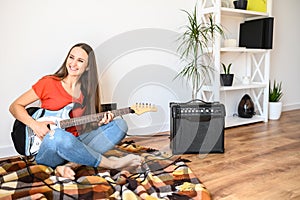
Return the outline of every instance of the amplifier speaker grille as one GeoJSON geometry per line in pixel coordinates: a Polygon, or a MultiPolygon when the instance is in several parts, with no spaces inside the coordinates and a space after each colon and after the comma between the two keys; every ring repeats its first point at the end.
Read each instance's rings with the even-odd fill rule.
{"type": "Polygon", "coordinates": [[[171,119],[170,126],[171,124],[170,131],[171,135],[170,139],[172,152],[173,154],[196,153],[224,153],[224,125],[225,109],[223,104],[215,103],[194,103],[186,104],[170,103],[170,111],[171,119]]]}

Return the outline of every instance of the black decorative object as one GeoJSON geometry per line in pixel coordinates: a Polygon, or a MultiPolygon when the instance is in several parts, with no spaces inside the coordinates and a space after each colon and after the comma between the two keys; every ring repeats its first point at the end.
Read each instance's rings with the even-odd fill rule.
{"type": "Polygon", "coordinates": [[[231,70],[232,63],[231,63],[227,65],[223,63],[221,63],[223,68],[224,72],[223,74],[220,74],[220,80],[221,86],[232,86],[233,78],[234,78],[234,74],[231,74],[230,68],[231,70]]]}
{"type": "Polygon", "coordinates": [[[237,1],[233,1],[233,2],[235,9],[242,9],[246,10],[247,9],[247,5],[248,1],[246,0],[235,0],[237,1]]]}
{"type": "Polygon", "coordinates": [[[251,98],[248,94],[245,94],[242,98],[240,102],[239,101],[238,109],[238,113],[239,117],[246,118],[252,118],[254,114],[255,116],[254,108],[254,104],[251,98]]]}
{"type": "Polygon", "coordinates": [[[232,86],[234,75],[235,74],[220,74],[220,80],[221,86],[232,86]]]}

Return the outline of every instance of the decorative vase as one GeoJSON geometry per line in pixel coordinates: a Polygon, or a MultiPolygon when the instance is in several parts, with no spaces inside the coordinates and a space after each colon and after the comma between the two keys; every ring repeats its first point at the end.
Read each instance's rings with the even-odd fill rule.
{"type": "Polygon", "coordinates": [[[246,0],[235,0],[237,1],[233,1],[233,2],[235,9],[242,9],[246,10],[247,8],[248,1],[246,0]]]}
{"type": "Polygon", "coordinates": [[[238,107],[238,113],[239,117],[246,118],[251,118],[256,114],[254,110],[255,110],[254,108],[254,104],[251,98],[248,94],[245,94],[240,101],[238,107]]]}
{"type": "Polygon", "coordinates": [[[221,86],[232,86],[234,75],[235,74],[220,74],[220,80],[221,86]]]}
{"type": "Polygon", "coordinates": [[[280,118],[282,110],[282,102],[269,102],[269,119],[272,120],[278,120],[280,118]]]}

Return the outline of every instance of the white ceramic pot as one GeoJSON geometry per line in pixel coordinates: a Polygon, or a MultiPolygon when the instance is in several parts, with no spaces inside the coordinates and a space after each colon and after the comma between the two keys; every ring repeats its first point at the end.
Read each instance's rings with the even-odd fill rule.
{"type": "Polygon", "coordinates": [[[269,102],[269,119],[272,120],[278,120],[280,118],[282,110],[282,102],[269,102]]]}

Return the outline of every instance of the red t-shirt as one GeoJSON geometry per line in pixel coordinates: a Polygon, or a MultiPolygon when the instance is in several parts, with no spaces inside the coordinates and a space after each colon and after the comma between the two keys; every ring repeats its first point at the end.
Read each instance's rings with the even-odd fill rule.
{"type": "MultiPolygon", "coordinates": [[[[83,102],[83,95],[81,94],[79,98],[75,98],[70,95],[63,87],[60,79],[54,76],[44,76],[36,83],[32,86],[33,89],[39,98],[41,102],[41,108],[47,109],[48,110],[57,111],[63,108],[69,104],[72,103],[77,103],[82,104],[83,102]]],[[[70,113],[70,117],[77,117],[82,116],[84,112],[84,108],[80,106],[71,111],[70,113]]],[[[74,135],[78,137],[78,131],[76,127],[71,127],[66,129],[70,132],[74,135]]]]}

